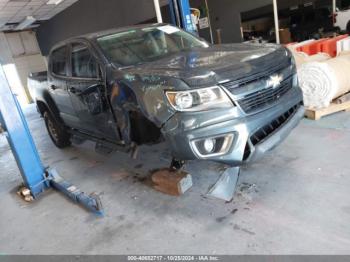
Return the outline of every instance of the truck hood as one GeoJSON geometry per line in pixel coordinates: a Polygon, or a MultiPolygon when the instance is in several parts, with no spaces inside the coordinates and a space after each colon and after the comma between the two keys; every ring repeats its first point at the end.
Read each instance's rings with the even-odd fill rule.
{"type": "Polygon", "coordinates": [[[177,78],[182,80],[190,87],[198,87],[212,85],[222,82],[235,80],[256,74],[270,69],[277,66],[288,63],[290,56],[286,49],[277,45],[268,44],[264,45],[246,44],[230,44],[228,45],[219,45],[211,46],[207,48],[193,49],[189,51],[181,52],[153,62],[146,63],[126,70],[128,74],[132,73],[142,77],[152,76],[177,78]]]}

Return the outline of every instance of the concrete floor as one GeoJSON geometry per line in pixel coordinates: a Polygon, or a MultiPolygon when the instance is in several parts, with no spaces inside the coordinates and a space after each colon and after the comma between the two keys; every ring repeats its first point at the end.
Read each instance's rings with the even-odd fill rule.
{"type": "Polygon", "coordinates": [[[316,122],[305,120],[283,144],[260,161],[242,170],[238,192],[231,203],[206,198],[204,194],[217,177],[216,171],[220,168],[216,163],[194,162],[186,166],[194,179],[194,187],[183,196],[177,198],[158,193],[148,186],[144,179],[152,169],[167,166],[169,159],[163,145],[152,147],[141,147],[138,160],[131,160],[126,154],[120,153],[104,156],[96,154],[93,149],[93,144],[89,142],[63,150],[56,149],[49,139],[43,121],[31,106],[25,110],[28,121],[42,158],[46,165],[57,168],[60,174],[86,192],[96,192],[101,194],[106,213],[105,218],[98,218],[75,205],[55,191],[49,191],[39,200],[30,204],[24,202],[14,193],[21,182],[20,175],[4,136],[0,136],[0,247],[0,254],[198,254],[350,254],[350,162],[348,156],[350,141],[350,113],[341,113],[316,122]]]}

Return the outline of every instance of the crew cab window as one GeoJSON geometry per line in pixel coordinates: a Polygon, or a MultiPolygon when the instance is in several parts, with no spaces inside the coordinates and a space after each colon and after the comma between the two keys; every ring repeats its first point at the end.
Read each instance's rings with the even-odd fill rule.
{"type": "Polygon", "coordinates": [[[62,76],[66,76],[67,60],[67,47],[65,46],[53,51],[51,55],[52,67],[52,72],[57,75],[62,76]]]}
{"type": "Polygon", "coordinates": [[[95,59],[86,45],[82,44],[72,44],[72,76],[74,77],[85,78],[98,78],[98,64],[95,59]]]}

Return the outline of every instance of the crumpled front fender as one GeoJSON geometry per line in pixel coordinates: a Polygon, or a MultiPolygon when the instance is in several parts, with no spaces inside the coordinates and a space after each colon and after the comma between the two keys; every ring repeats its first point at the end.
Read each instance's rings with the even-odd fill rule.
{"type": "Polygon", "coordinates": [[[168,90],[186,90],[190,88],[180,79],[155,76],[141,76],[137,74],[125,74],[122,79],[116,80],[112,87],[111,98],[110,98],[112,107],[117,113],[124,114],[121,112],[139,111],[149,120],[159,127],[162,127],[163,124],[176,113],[175,109],[171,106],[166,97],[165,92],[168,90]]]}

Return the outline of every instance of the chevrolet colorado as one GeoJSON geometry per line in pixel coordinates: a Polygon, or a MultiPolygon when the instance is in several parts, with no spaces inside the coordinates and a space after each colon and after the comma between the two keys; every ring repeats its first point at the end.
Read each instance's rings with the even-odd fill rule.
{"type": "Polygon", "coordinates": [[[281,46],[269,44],[260,45],[244,44],[210,45],[198,38],[173,26],[162,24],[129,27],[94,33],[69,39],[54,46],[49,56],[47,79],[41,73],[38,82],[32,77],[32,89],[38,110],[43,116],[51,139],[57,147],[62,148],[70,145],[72,137],[93,140],[99,145],[105,148],[132,148],[136,145],[157,143],[162,140],[167,142],[175,160],[209,160],[235,166],[254,160],[280,143],[300,121],[304,114],[301,89],[299,88],[294,59],[289,51],[281,46]]]}

